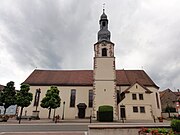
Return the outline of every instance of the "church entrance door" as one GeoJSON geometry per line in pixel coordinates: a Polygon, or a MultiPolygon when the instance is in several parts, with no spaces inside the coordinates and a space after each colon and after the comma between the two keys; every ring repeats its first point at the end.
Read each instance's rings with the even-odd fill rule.
{"type": "Polygon", "coordinates": [[[80,103],[76,106],[78,107],[78,118],[85,118],[85,114],[87,106],[85,103],[80,103]]]}

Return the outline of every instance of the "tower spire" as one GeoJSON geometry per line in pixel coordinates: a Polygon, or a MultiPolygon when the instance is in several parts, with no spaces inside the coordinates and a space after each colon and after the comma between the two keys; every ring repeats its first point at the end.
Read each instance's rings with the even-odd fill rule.
{"type": "Polygon", "coordinates": [[[103,3],[103,13],[105,13],[105,3],[103,3]]]}
{"type": "Polygon", "coordinates": [[[109,30],[108,29],[108,22],[107,15],[105,13],[105,2],[103,5],[103,12],[101,16],[100,17],[99,23],[100,25],[100,29],[98,33],[98,42],[100,41],[107,40],[105,41],[110,41],[110,35],[111,35],[109,30]]]}

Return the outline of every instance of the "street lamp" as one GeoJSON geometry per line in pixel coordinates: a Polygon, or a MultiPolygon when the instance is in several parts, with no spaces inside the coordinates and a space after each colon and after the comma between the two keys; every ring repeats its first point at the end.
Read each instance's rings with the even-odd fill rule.
{"type": "Polygon", "coordinates": [[[62,120],[64,120],[64,116],[65,104],[65,100],[63,103],[63,109],[62,120]]]}

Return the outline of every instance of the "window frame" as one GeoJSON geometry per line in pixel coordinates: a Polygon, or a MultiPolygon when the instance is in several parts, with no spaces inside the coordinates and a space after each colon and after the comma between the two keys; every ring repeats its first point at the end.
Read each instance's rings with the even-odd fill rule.
{"type": "Polygon", "coordinates": [[[102,50],[102,56],[105,57],[107,56],[107,50],[109,49],[105,48],[102,48],[101,52],[102,50]]]}
{"type": "Polygon", "coordinates": [[[76,89],[71,89],[70,102],[70,107],[75,107],[76,97],[76,89]]]}
{"type": "Polygon", "coordinates": [[[144,106],[140,106],[140,113],[145,113],[145,107],[144,106]]]}
{"type": "Polygon", "coordinates": [[[136,93],[132,93],[132,100],[137,100],[137,94],[136,93]]]}
{"type": "Polygon", "coordinates": [[[93,107],[93,90],[89,90],[89,98],[88,107],[91,108],[93,107]]]}
{"type": "Polygon", "coordinates": [[[141,92],[139,95],[139,100],[144,100],[144,96],[141,92]],[[141,96],[142,94],[142,98],[141,96]]]}
{"type": "Polygon", "coordinates": [[[133,113],[138,113],[139,111],[138,110],[138,106],[133,106],[133,113]]]}

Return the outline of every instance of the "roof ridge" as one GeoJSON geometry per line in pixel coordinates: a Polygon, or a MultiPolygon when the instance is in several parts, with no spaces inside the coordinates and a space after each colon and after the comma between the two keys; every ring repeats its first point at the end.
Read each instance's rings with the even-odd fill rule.
{"type": "MultiPolygon", "coordinates": [[[[83,70],[79,69],[36,69],[33,71],[93,71],[93,69],[86,69],[88,70],[81,69],[83,70]]],[[[143,70],[128,70],[120,69],[116,69],[116,71],[145,71],[143,70]]]]}
{"type": "Polygon", "coordinates": [[[159,86],[157,86],[147,73],[143,70],[142,70],[144,73],[148,78],[151,82],[153,84],[159,89],[159,86]]]}
{"type": "Polygon", "coordinates": [[[67,70],[61,69],[63,70],[59,69],[60,70],[56,69],[51,69],[53,70],[46,69],[48,70],[44,69],[36,69],[33,71],[94,71],[92,70],[80,70],[76,69],[78,70],[74,69],[76,70],[70,70],[72,69],[67,70]]]}
{"type": "MultiPolygon", "coordinates": [[[[93,85],[93,70],[51,70],[35,69],[28,77],[23,83],[34,84],[32,85],[45,84],[50,85],[55,83],[61,85],[61,86],[64,85],[80,85],[85,83],[91,85],[93,85]]],[[[150,80],[147,74],[143,73],[145,72],[141,70],[116,70],[117,81],[117,85],[120,86],[128,86],[137,81],[143,85],[146,86],[151,86],[156,87],[155,83],[150,80]],[[138,81],[139,76],[137,75],[141,75],[141,74],[145,76],[138,81]]]]}
{"type": "Polygon", "coordinates": [[[140,70],[136,69],[138,70],[134,69],[136,70],[126,69],[128,70],[124,69],[116,69],[116,71],[124,71],[122,70],[127,71],[143,71],[145,70],[141,70],[139,69],[140,70]]]}
{"type": "Polygon", "coordinates": [[[133,84],[123,91],[123,92],[127,93],[125,92],[130,92],[128,90],[132,88],[136,83],[140,85],[141,87],[145,89],[147,93],[152,93],[152,91],[150,90],[138,81],[134,82],[133,84]]]}
{"type": "Polygon", "coordinates": [[[170,91],[172,93],[176,96],[179,96],[177,95],[176,94],[176,93],[170,89],[168,88],[160,92],[162,93],[161,96],[162,97],[168,92],[170,91]]]}

